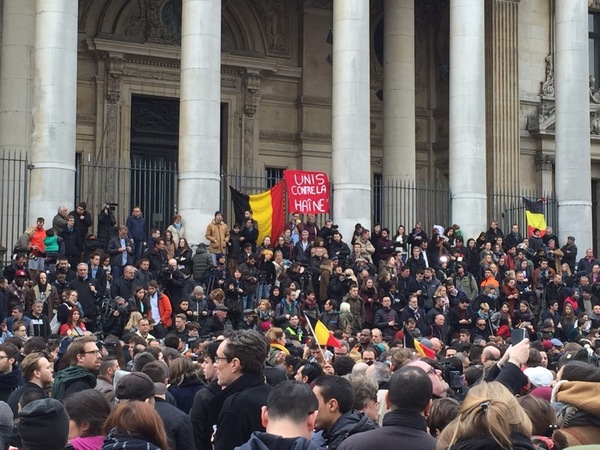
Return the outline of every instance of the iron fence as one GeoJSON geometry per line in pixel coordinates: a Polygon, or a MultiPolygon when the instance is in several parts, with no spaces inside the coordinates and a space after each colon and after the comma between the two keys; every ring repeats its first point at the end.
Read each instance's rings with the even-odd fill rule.
{"type": "Polygon", "coordinates": [[[488,194],[488,216],[490,220],[494,220],[498,222],[499,226],[505,234],[509,233],[513,224],[518,225],[520,231],[525,236],[527,228],[526,213],[523,197],[535,201],[542,200],[544,208],[544,214],[547,226],[552,227],[555,234],[558,234],[558,204],[553,193],[541,193],[531,190],[524,190],[519,193],[492,193],[488,194]]]}
{"type": "Polygon", "coordinates": [[[372,202],[373,223],[379,223],[389,228],[394,235],[398,225],[404,225],[407,233],[417,221],[422,223],[425,230],[431,230],[434,225],[446,225],[450,223],[451,217],[451,209],[450,192],[447,186],[417,183],[413,181],[389,180],[384,181],[380,175],[376,175],[373,181],[372,202]]]}
{"type": "Polygon", "coordinates": [[[18,150],[0,152],[0,203],[1,207],[0,216],[0,271],[8,261],[13,247],[19,236],[25,229],[27,225],[28,189],[29,180],[27,155],[18,150]]]}
{"type": "Polygon", "coordinates": [[[75,202],[85,201],[96,225],[96,218],[105,203],[113,204],[117,224],[124,224],[134,206],[139,206],[144,214],[147,227],[165,230],[171,222],[172,216],[176,210],[177,188],[177,168],[174,162],[163,160],[153,160],[133,159],[129,165],[96,164],[89,162],[78,161],[76,183],[75,202]]]}

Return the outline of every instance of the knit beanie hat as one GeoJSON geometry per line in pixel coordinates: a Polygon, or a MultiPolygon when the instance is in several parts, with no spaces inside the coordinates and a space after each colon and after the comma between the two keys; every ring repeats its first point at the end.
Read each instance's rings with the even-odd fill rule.
{"type": "Polygon", "coordinates": [[[24,447],[33,450],[54,450],[63,449],[68,440],[69,426],[69,418],[62,403],[55,399],[49,398],[33,401],[25,406],[19,414],[19,421],[18,430],[24,447]]]}

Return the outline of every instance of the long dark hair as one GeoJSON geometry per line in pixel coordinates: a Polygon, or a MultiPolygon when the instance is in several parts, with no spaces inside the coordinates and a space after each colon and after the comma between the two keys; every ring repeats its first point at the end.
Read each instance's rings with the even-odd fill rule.
{"type": "Polygon", "coordinates": [[[74,421],[79,426],[86,423],[90,426],[82,437],[95,436],[102,435],[102,429],[107,418],[111,412],[111,407],[107,400],[100,391],[93,389],[87,389],[70,395],[63,403],[70,419],[74,421]]]}

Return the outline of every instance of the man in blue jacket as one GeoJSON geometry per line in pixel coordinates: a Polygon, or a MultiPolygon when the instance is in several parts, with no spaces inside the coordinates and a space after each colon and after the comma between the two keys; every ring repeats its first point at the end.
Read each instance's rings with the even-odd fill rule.
{"type": "Polygon", "coordinates": [[[141,258],[145,244],[146,234],[146,227],[145,220],[142,215],[141,209],[139,206],[135,206],[132,211],[132,215],[128,217],[126,223],[129,233],[129,238],[133,239],[134,245],[134,261],[137,262],[141,258]]]}

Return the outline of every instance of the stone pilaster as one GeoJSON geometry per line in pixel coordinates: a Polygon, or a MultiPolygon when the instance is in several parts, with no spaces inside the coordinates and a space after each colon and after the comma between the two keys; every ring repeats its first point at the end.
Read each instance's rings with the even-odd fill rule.
{"type": "Polygon", "coordinates": [[[558,203],[559,237],[561,242],[565,242],[568,235],[576,237],[578,249],[592,248],[591,156],[590,151],[590,129],[588,31],[588,0],[556,0],[556,46],[554,62],[555,70],[556,114],[556,148],[555,187],[558,203]]]}
{"type": "MultiPolygon", "coordinates": [[[[518,35],[518,14],[519,0],[488,0],[486,4],[486,102],[487,184],[488,192],[498,194],[519,193],[519,148],[520,144],[519,111],[518,35]]],[[[498,218],[491,216],[492,221],[498,218]]]]}
{"type": "Polygon", "coordinates": [[[487,229],[486,163],[485,104],[485,88],[484,27],[485,17],[483,0],[451,0],[450,5],[450,73],[449,114],[449,179],[452,196],[452,222],[460,225],[466,239],[472,237],[476,238],[480,232],[487,229]]]}
{"type": "Polygon", "coordinates": [[[362,0],[336,0],[334,4],[333,23],[333,69],[332,92],[332,180],[334,188],[333,217],[344,236],[351,236],[354,226],[358,222],[369,229],[371,222],[371,184],[369,74],[369,2],[362,0]]]}
{"type": "Polygon", "coordinates": [[[71,0],[38,0],[36,8],[36,21],[34,55],[35,67],[33,109],[33,127],[31,161],[33,168],[31,172],[29,216],[30,223],[34,223],[37,217],[45,217],[48,222],[54,216],[58,205],[73,205],[75,181],[76,127],[78,2],[71,0]]]}

